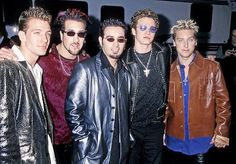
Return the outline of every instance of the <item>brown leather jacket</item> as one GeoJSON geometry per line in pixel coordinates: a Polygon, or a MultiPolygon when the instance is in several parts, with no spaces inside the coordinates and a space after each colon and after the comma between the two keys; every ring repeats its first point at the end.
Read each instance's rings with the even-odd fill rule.
{"type": "MultiPolygon", "coordinates": [[[[194,60],[191,64],[189,68],[189,72],[188,76],[190,80],[189,106],[188,111],[189,109],[189,124],[190,138],[210,136],[216,135],[220,135],[225,137],[229,137],[230,115],[231,115],[229,99],[228,93],[222,72],[219,63],[210,60],[202,57],[197,51],[196,56],[194,60]]],[[[181,139],[184,139],[184,114],[183,97],[181,77],[180,77],[178,60],[176,60],[171,66],[171,68],[168,99],[169,105],[167,112],[167,122],[166,133],[171,136],[181,139]]]]}

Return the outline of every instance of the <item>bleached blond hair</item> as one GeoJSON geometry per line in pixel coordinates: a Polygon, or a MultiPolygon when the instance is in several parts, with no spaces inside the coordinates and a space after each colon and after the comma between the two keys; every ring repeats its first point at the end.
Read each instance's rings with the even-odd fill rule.
{"type": "Polygon", "coordinates": [[[172,26],[171,31],[171,32],[173,39],[175,39],[176,33],[176,31],[181,30],[192,30],[194,31],[194,35],[196,39],[199,29],[199,27],[196,22],[192,19],[188,19],[186,20],[177,20],[176,25],[172,26]]]}

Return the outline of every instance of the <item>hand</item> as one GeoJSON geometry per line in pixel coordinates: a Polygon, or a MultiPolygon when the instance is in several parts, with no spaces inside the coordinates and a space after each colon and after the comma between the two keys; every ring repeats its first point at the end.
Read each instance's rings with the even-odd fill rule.
{"type": "Polygon", "coordinates": [[[226,148],[224,147],[229,146],[229,138],[218,135],[214,135],[212,139],[211,144],[214,144],[215,147],[220,148],[226,148]]]}
{"type": "Polygon", "coordinates": [[[229,49],[225,51],[225,56],[232,56],[230,55],[236,56],[236,50],[232,49],[234,50],[232,50],[229,49]]]}
{"type": "Polygon", "coordinates": [[[1,48],[0,51],[0,61],[3,60],[7,59],[10,60],[15,60],[16,62],[17,58],[17,57],[11,49],[3,48],[1,48]]]}

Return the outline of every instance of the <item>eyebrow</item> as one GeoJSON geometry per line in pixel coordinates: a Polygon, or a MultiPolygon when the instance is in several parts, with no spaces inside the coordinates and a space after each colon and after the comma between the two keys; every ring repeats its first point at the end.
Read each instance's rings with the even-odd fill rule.
{"type": "MultiPolygon", "coordinates": [[[[115,36],[109,35],[105,36],[104,34],[104,37],[111,37],[115,38],[115,36]]],[[[119,36],[116,38],[125,38],[125,36],[119,36]]]]}
{"type": "MultiPolygon", "coordinates": [[[[191,38],[195,39],[195,37],[193,36],[189,37],[186,39],[191,39],[191,38]]],[[[175,38],[178,39],[183,39],[185,38],[177,37],[175,38]]]]}

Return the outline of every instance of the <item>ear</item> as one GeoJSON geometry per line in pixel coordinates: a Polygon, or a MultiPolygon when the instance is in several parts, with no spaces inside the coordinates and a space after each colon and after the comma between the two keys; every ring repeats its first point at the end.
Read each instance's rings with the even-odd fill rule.
{"type": "Polygon", "coordinates": [[[60,29],[60,39],[62,42],[63,33],[60,29]]]}
{"type": "Polygon", "coordinates": [[[137,35],[136,34],[136,31],[133,27],[131,30],[133,36],[137,35]]]}
{"type": "Polygon", "coordinates": [[[173,41],[173,46],[176,47],[176,44],[174,40],[173,41]]]}
{"type": "Polygon", "coordinates": [[[23,42],[26,40],[26,35],[24,31],[19,31],[18,34],[20,41],[23,42]]]}
{"type": "Polygon", "coordinates": [[[197,46],[197,42],[196,40],[195,46],[197,46]]]}
{"type": "Polygon", "coordinates": [[[102,37],[100,35],[99,38],[98,37],[100,47],[104,46],[103,45],[102,41],[102,37]]]}

